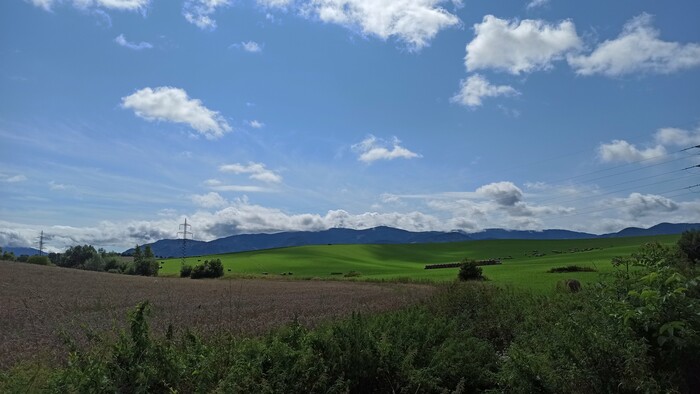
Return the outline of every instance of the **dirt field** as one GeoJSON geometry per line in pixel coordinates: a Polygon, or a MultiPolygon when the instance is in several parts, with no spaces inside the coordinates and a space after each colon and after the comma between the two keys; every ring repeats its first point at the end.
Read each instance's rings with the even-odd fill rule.
{"type": "Polygon", "coordinates": [[[146,299],[154,306],[151,324],[155,333],[163,332],[170,322],[178,329],[189,327],[205,333],[226,331],[244,335],[259,334],[296,318],[303,324],[312,326],[330,318],[347,315],[354,311],[364,312],[378,312],[397,308],[423,299],[434,291],[430,285],[382,284],[345,282],[261,280],[202,280],[137,277],[0,261],[0,368],[5,368],[19,361],[40,357],[58,361],[63,359],[65,349],[58,333],[62,331],[76,338],[82,338],[86,328],[112,332],[125,326],[127,311],[146,299]]]}

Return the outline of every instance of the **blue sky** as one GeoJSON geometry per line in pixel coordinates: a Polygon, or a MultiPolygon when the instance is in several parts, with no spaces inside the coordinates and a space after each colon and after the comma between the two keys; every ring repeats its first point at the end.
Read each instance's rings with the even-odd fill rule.
{"type": "Polygon", "coordinates": [[[700,2],[619,1],[611,2],[417,0],[7,0],[0,5],[0,245],[34,245],[42,229],[54,251],[79,242],[118,249],[173,236],[186,216],[197,239],[208,240],[233,234],[386,225],[412,230],[478,231],[487,228],[532,229],[559,228],[600,233],[663,222],[700,221],[700,184],[698,149],[680,150],[700,144],[700,2]]]}

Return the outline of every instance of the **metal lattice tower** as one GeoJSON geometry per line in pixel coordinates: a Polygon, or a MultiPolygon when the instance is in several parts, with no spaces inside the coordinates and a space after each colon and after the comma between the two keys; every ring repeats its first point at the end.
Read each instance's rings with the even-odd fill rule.
{"type": "Polygon", "coordinates": [[[44,234],[43,229],[40,234],[39,241],[39,255],[41,256],[43,255],[44,239],[44,234]]]}
{"type": "Polygon", "coordinates": [[[187,229],[192,227],[187,223],[187,219],[185,217],[184,224],[179,224],[178,236],[182,235],[182,258],[181,265],[185,266],[184,265],[186,261],[186,248],[188,236],[192,237],[193,233],[187,229]]]}

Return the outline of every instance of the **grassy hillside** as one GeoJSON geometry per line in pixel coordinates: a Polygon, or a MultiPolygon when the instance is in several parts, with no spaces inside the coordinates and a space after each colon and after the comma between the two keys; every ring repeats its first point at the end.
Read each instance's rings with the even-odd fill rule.
{"type": "MultiPolygon", "coordinates": [[[[424,279],[435,281],[450,281],[456,279],[458,268],[425,270],[425,264],[456,262],[466,257],[476,259],[502,258],[503,265],[483,267],[484,274],[494,282],[539,290],[551,289],[559,279],[575,278],[585,282],[597,279],[599,274],[612,271],[610,261],[612,257],[629,255],[643,243],[657,241],[666,244],[676,243],[679,235],[663,236],[574,240],[493,240],[435,244],[379,245],[328,245],[296,247],[188,258],[187,263],[193,265],[210,258],[220,258],[224,264],[226,276],[245,275],[280,277],[291,272],[294,278],[344,278],[343,274],[354,270],[362,274],[355,279],[397,279],[401,278],[424,279]],[[551,268],[573,264],[596,268],[598,272],[550,274],[545,272],[551,268]]],[[[181,264],[181,259],[163,260],[161,275],[178,275],[181,264]]]]}

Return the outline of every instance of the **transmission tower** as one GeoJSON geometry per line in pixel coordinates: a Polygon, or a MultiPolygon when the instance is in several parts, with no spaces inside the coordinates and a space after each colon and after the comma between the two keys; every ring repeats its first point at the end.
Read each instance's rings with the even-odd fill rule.
{"type": "Polygon", "coordinates": [[[187,223],[187,219],[185,217],[184,224],[179,224],[178,236],[182,235],[182,258],[181,265],[185,266],[184,265],[186,261],[186,248],[187,244],[188,236],[192,237],[193,233],[187,229],[192,227],[187,223]]]}
{"type": "Polygon", "coordinates": [[[43,255],[44,239],[44,234],[43,229],[40,234],[39,241],[39,255],[41,256],[43,255]]]}

